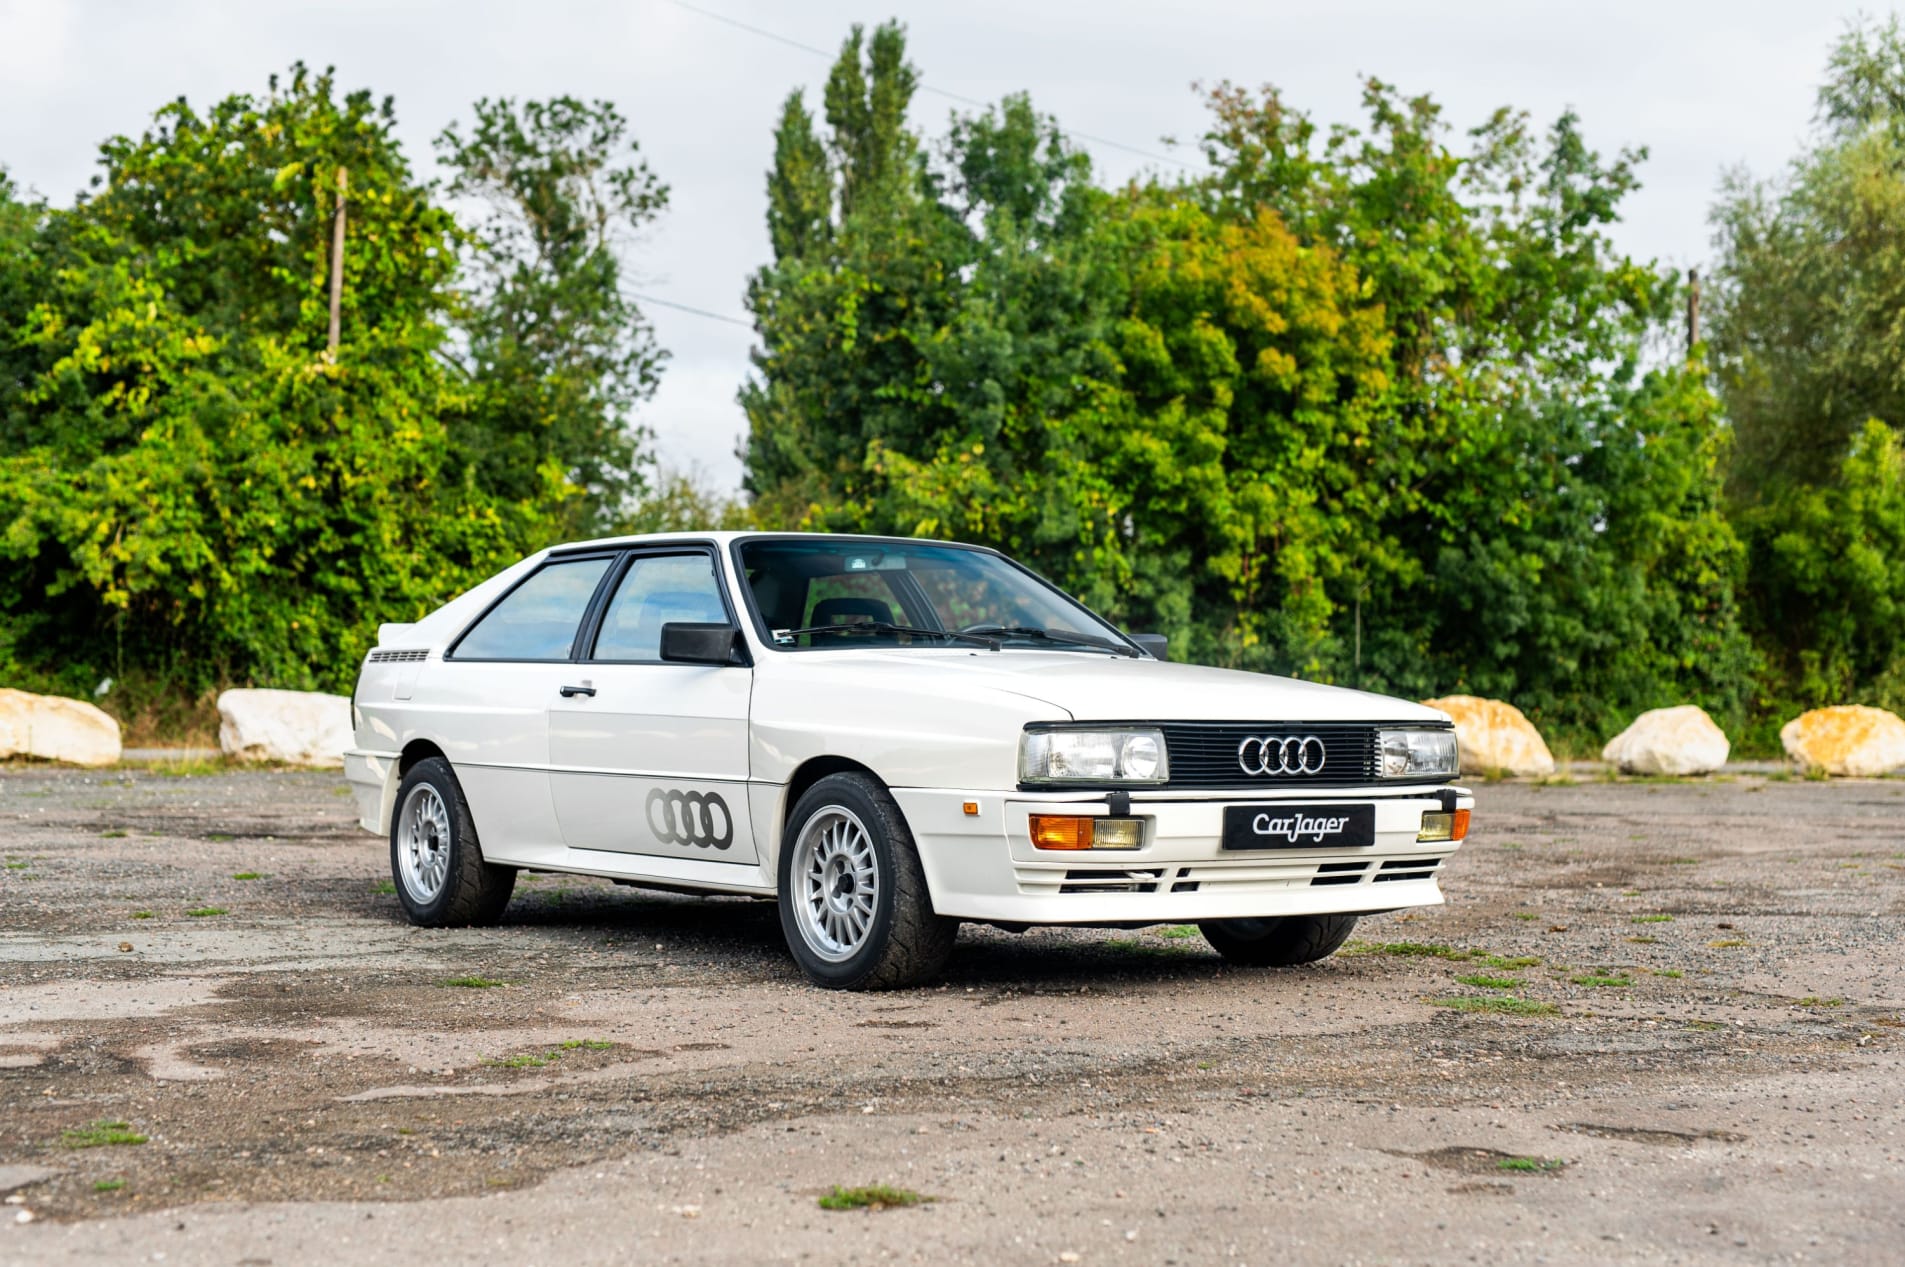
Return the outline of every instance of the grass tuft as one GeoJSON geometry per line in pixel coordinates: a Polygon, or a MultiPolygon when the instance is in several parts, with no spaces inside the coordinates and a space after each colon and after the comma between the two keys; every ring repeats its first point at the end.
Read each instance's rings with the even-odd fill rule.
{"type": "Polygon", "coordinates": [[[101,1147],[142,1145],[147,1142],[147,1137],[133,1131],[127,1122],[120,1120],[99,1120],[86,1127],[68,1129],[61,1134],[61,1145],[70,1149],[101,1147]]]}
{"type": "Polygon", "coordinates": [[[1794,1001],[1794,1006],[1802,1008],[1817,1009],[1837,1008],[1843,1006],[1844,999],[1838,997],[1822,998],[1814,996],[1805,996],[1794,1001]]]}
{"type": "Polygon", "coordinates": [[[1431,1005],[1458,1011],[1536,1016],[1557,1014],[1559,1009],[1552,1004],[1535,1000],[1530,1000],[1511,995],[1471,995],[1430,999],[1431,1005]]]}
{"type": "Polygon", "coordinates": [[[100,1193],[119,1191],[125,1187],[125,1179],[105,1179],[97,1181],[93,1184],[93,1191],[100,1193]]]}
{"type": "Polygon", "coordinates": [[[1454,979],[1459,983],[1473,987],[1494,990],[1512,990],[1520,988],[1525,984],[1523,980],[1516,978],[1498,977],[1476,974],[1459,975],[1454,979]]]}
{"type": "Polygon", "coordinates": [[[1673,922],[1674,918],[1671,914],[1661,913],[1652,913],[1633,916],[1631,922],[1638,924],[1647,924],[1673,922]]]}
{"type": "Polygon", "coordinates": [[[264,874],[250,871],[235,873],[231,878],[236,881],[253,881],[266,878],[264,874]]]}
{"type": "Polygon", "coordinates": [[[1577,985],[1595,988],[1629,987],[1633,985],[1632,977],[1622,974],[1608,974],[1586,973],[1570,977],[1570,981],[1577,985]]]}
{"type": "Polygon", "coordinates": [[[442,987],[477,989],[501,988],[507,986],[506,982],[475,975],[466,975],[446,979],[439,983],[442,987]]]}
{"type": "Polygon", "coordinates": [[[1497,1170],[1525,1173],[1539,1173],[1556,1171],[1563,1168],[1567,1163],[1560,1159],[1544,1159],[1521,1156],[1501,1158],[1497,1163],[1497,1170]]]}
{"type": "Polygon", "coordinates": [[[845,1210],[864,1209],[872,1211],[910,1207],[934,1200],[908,1189],[876,1184],[862,1187],[846,1188],[835,1186],[831,1192],[818,1198],[820,1208],[831,1210],[845,1210]]]}
{"type": "Polygon", "coordinates": [[[186,913],[189,917],[198,918],[206,918],[226,915],[230,912],[225,908],[208,906],[189,909],[186,913]]]}

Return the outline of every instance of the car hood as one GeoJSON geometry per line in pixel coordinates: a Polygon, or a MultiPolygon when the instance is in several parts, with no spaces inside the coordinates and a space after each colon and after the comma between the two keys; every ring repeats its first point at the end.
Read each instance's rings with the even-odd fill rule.
{"type": "Polygon", "coordinates": [[[996,653],[914,648],[902,650],[847,650],[823,653],[831,668],[859,667],[869,671],[866,681],[918,674],[940,679],[948,691],[999,690],[1041,701],[1071,714],[1075,720],[1381,722],[1448,723],[1447,714],[1413,702],[1367,692],[1257,673],[1087,653],[1012,649],[996,653]]]}

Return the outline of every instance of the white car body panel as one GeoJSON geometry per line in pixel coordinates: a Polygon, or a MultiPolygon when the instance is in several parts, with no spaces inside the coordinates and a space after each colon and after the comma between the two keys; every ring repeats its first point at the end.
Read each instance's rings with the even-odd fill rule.
{"type": "MultiPolygon", "coordinates": [[[[694,533],[577,544],[617,549],[691,545],[710,548],[753,660],[752,666],[465,661],[444,657],[459,636],[551,553],[534,554],[414,623],[385,625],[358,679],[356,744],[345,760],[364,828],[387,836],[400,773],[417,753],[439,752],[449,759],[469,800],[485,856],[496,863],[713,891],[772,895],[791,783],[811,761],[862,767],[888,786],[911,828],[939,914],[1011,924],[1136,923],[1391,909],[1442,902],[1435,874],[1457,843],[1416,841],[1423,811],[1474,805],[1467,791],[1442,784],[1130,790],[1131,814],[1146,822],[1140,850],[1049,852],[1031,845],[1030,813],[1110,814],[1105,791],[1023,790],[1016,771],[1021,733],[1031,722],[1176,721],[1448,725],[1446,714],[1404,700],[1264,675],[1084,652],[1019,647],[994,652],[969,645],[785,650],[761,636],[728,550],[736,538],[766,534],[694,533]],[[1223,852],[1223,806],[1280,802],[1375,804],[1374,847],[1223,852]],[[726,846],[665,840],[655,796],[718,797],[733,830],[726,846]],[[561,697],[563,686],[592,686],[595,696],[561,697]]],[[[721,831],[713,816],[701,822],[703,838],[721,831]]]]}

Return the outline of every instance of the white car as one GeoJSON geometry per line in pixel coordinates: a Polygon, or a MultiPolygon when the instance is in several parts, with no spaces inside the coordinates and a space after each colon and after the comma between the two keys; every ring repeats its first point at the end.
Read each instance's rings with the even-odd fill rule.
{"type": "Polygon", "coordinates": [[[1473,798],[1458,786],[1456,740],[1447,715],[1403,700],[1300,681],[1164,662],[1162,639],[1124,634],[1024,567],[989,549],[935,541],[848,536],[720,532],[634,537],[560,546],[529,557],[413,624],[383,626],[353,692],[355,739],[345,765],[366,829],[388,836],[397,896],[411,921],[426,925],[494,923],[521,869],[593,875],[653,888],[775,897],[789,948],[811,980],[832,988],[893,988],[929,979],[948,959],[959,923],[1126,927],[1192,921],[1225,958],[1249,965],[1295,965],[1330,955],[1364,914],[1442,902],[1437,874],[1466,833],[1473,798]]]}

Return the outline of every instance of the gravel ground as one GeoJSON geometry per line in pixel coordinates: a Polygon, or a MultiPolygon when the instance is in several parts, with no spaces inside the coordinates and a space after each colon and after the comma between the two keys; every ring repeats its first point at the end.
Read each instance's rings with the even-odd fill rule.
{"type": "Polygon", "coordinates": [[[401,923],[380,842],[358,831],[336,774],[104,774],[15,766],[0,776],[0,1263],[599,1262],[1263,1263],[1268,1262],[1898,1262],[1904,1241],[1905,781],[1818,783],[1743,775],[1712,783],[1608,782],[1480,787],[1475,833],[1445,875],[1449,906],[1366,920],[1345,953],[1309,969],[1255,973],[1228,969],[1191,930],[964,932],[943,984],[907,994],[839,995],[807,988],[787,959],[771,904],[651,895],[573,877],[525,876],[503,928],[428,932],[401,923]],[[834,1212],[817,1204],[834,1186],[878,1183],[932,1197],[917,1207],[834,1212]]]}

